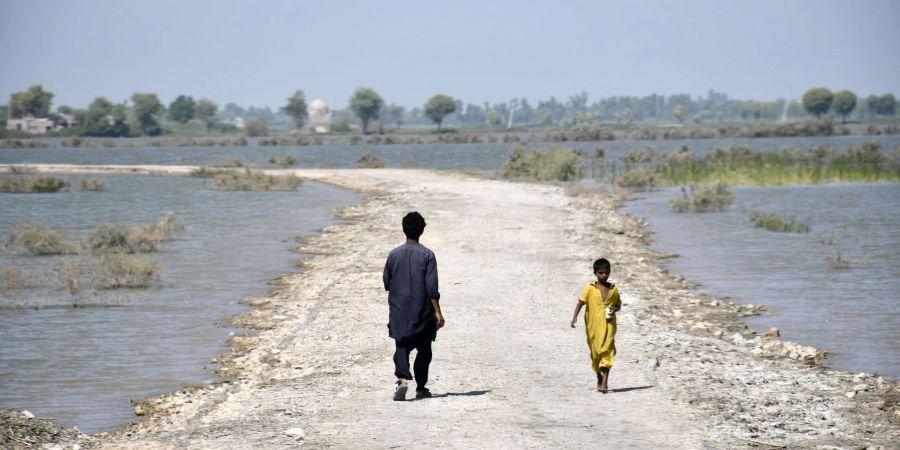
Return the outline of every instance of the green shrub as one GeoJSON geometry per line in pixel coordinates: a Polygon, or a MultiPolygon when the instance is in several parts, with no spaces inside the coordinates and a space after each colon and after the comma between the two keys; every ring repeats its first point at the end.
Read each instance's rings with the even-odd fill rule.
{"type": "Polygon", "coordinates": [[[103,181],[95,179],[81,179],[79,182],[80,189],[83,191],[101,191],[105,189],[105,184],[103,181]]]}
{"type": "Polygon", "coordinates": [[[703,186],[697,189],[692,185],[689,190],[682,186],[682,195],[671,200],[670,203],[673,210],[677,212],[718,212],[723,211],[733,204],[736,196],[723,182],[712,186],[703,186]]]}
{"type": "Polygon", "coordinates": [[[750,217],[755,227],[777,232],[784,232],[805,233],[810,231],[810,227],[808,222],[801,221],[794,218],[784,218],[774,213],[764,213],[752,211],[750,217]]]}
{"type": "Polygon", "coordinates": [[[56,255],[72,253],[76,250],[75,246],[65,241],[62,231],[45,229],[35,223],[25,223],[19,225],[7,236],[6,247],[18,251],[23,251],[29,254],[38,256],[43,255],[56,255]]]}
{"type": "Polygon", "coordinates": [[[357,168],[384,168],[385,164],[382,160],[373,154],[369,153],[365,153],[358,159],[357,164],[357,168]]]}
{"type": "Polygon", "coordinates": [[[543,181],[573,181],[581,178],[581,158],[575,151],[567,149],[553,148],[546,150],[537,150],[526,152],[522,146],[516,145],[509,154],[502,168],[502,175],[507,178],[543,181]]]}
{"type": "Polygon", "coordinates": [[[296,189],[303,181],[299,178],[293,175],[287,175],[281,176],[269,175],[261,171],[247,169],[244,171],[232,171],[216,175],[213,179],[213,189],[232,191],[280,191],[296,189]]]}

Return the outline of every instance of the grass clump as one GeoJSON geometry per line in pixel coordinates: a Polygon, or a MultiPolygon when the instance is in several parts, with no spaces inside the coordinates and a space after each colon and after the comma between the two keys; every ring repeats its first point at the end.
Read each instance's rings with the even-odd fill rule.
{"type": "Polygon", "coordinates": [[[161,282],[163,269],[161,264],[156,260],[142,256],[132,256],[114,253],[100,255],[93,259],[91,276],[93,287],[100,289],[145,288],[156,286],[161,282]]]}
{"type": "Polygon", "coordinates": [[[658,188],[660,184],[660,179],[656,172],[648,168],[635,168],[624,173],[617,181],[617,185],[621,187],[641,191],[652,190],[658,188]]]}
{"type": "Polygon", "coordinates": [[[357,162],[357,168],[364,168],[371,169],[384,168],[386,163],[372,153],[368,153],[361,155],[357,162]]]}
{"type": "Polygon", "coordinates": [[[267,161],[270,164],[286,168],[297,164],[297,159],[291,155],[285,154],[269,157],[267,161]]]}
{"type": "Polygon", "coordinates": [[[670,205],[675,212],[722,212],[734,203],[736,196],[725,183],[719,183],[711,186],[704,186],[697,188],[692,185],[689,189],[682,187],[682,195],[671,200],[670,205]]]}
{"type": "Polygon", "coordinates": [[[261,171],[247,169],[244,171],[232,171],[216,175],[213,179],[213,189],[231,191],[278,191],[293,190],[302,184],[303,180],[293,175],[285,175],[281,176],[269,175],[261,171]]]}
{"type": "Polygon", "coordinates": [[[821,147],[808,150],[784,149],[780,151],[762,151],[751,147],[738,145],[697,156],[685,148],[678,152],[665,154],[649,163],[666,184],[677,184],[726,182],[730,184],[774,185],[797,184],[815,184],[833,182],[895,182],[900,180],[900,153],[889,153],[884,151],[878,142],[867,141],[854,148],[844,151],[821,147]]]}
{"type": "Polygon", "coordinates": [[[67,254],[75,252],[76,247],[65,241],[62,231],[56,230],[52,230],[46,229],[35,223],[25,223],[20,225],[7,236],[6,247],[15,251],[24,252],[28,254],[38,256],[67,254]]]}
{"type": "Polygon", "coordinates": [[[0,180],[0,192],[7,193],[50,193],[57,192],[69,188],[69,182],[60,178],[49,176],[39,176],[22,179],[6,179],[0,180]]]}
{"type": "Polygon", "coordinates": [[[806,233],[810,231],[810,226],[808,222],[802,221],[795,218],[785,218],[773,213],[764,213],[755,211],[750,213],[750,218],[755,227],[777,232],[806,233]]]}
{"type": "Polygon", "coordinates": [[[214,178],[215,176],[230,172],[226,169],[220,169],[204,167],[199,167],[192,170],[186,176],[190,177],[201,178],[214,178]]]}
{"type": "Polygon", "coordinates": [[[526,152],[522,146],[516,145],[509,154],[502,168],[502,175],[507,178],[543,181],[574,181],[581,179],[581,157],[577,152],[567,149],[555,148],[526,152]]]}
{"type": "Polygon", "coordinates": [[[81,179],[79,182],[79,186],[82,191],[101,191],[105,190],[105,184],[103,181],[95,179],[81,179]]]}
{"type": "Polygon", "coordinates": [[[108,223],[102,224],[92,230],[84,244],[87,249],[95,253],[146,253],[155,251],[158,245],[165,241],[170,240],[177,234],[184,230],[183,223],[175,217],[174,213],[169,213],[154,225],[144,224],[129,228],[126,224],[118,223],[108,223]]]}
{"type": "Polygon", "coordinates": [[[220,160],[213,164],[213,167],[220,168],[239,168],[245,166],[244,162],[240,159],[234,158],[229,158],[220,160]]]}

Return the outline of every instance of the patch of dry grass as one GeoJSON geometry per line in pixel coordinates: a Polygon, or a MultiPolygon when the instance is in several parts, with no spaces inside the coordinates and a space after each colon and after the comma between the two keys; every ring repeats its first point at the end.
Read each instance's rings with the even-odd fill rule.
{"type": "Polygon", "coordinates": [[[369,153],[365,153],[359,158],[357,162],[357,168],[366,168],[371,169],[384,168],[385,164],[382,160],[373,154],[369,153]]]}
{"type": "Polygon", "coordinates": [[[236,191],[280,191],[293,190],[302,184],[303,180],[293,175],[284,175],[280,176],[270,175],[258,170],[253,170],[247,169],[243,171],[233,171],[216,175],[213,180],[212,188],[217,190],[236,191]]]}
{"type": "Polygon", "coordinates": [[[702,186],[698,188],[692,185],[688,188],[682,187],[682,195],[671,200],[670,203],[673,210],[677,212],[719,212],[723,211],[732,205],[735,201],[736,196],[725,183],[719,183],[711,186],[702,186]]]}
{"type": "Polygon", "coordinates": [[[34,256],[67,254],[76,252],[76,246],[66,241],[62,232],[58,230],[54,230],[46,229],[35,223],[29,222],[20,224],[7,236],[6,243],[6,248],[15,252],[23,252],[34,256]]]}
{"type": "Polygon", "coordinates": [[[95,179],[81,179],[79,182],[79,186],[82,191],[101,191],[105,190],[105,184],[103,181],[95,179]]]}
{"type": "Polygon", "coordinates": [[[10,178],[0,180],[0,192],[5,193],[52,193],[67,189],[71,186],[68,181],[57,177],[47,176],[40,176],[21,179],[10,178]]]}
{"type": "Polygon", "coordinates": [[[292,166],[297,164],[297,159],[291,155],[285,154],[269,157],[267,161],[270,164],[285,168],[292,166]]]}
{"type": "Polygon", "coordinates": [[[555,148],[543,150],[525,151],[524,147],[516,145],[509,154],[501,170],[502,176],[508,178],[541,181],[575,181],[581,179],[581,157],[577,151],[567,149],[555,148]]]}

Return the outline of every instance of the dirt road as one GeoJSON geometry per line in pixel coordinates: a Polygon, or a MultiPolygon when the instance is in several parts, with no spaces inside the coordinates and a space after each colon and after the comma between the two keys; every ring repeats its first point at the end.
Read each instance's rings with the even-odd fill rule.
{"type": "MultiPolygon", "coordinates": [[[[601,191],[569,196],[561,187],[488,180],[414,170],[293,170],[299,176],[369,193],[367,202],[341,211],[346,222],[307,242],[305,250],[315,255],[304,263],[304,272],[280,280],[280,287],[268,297],[251,300],[254,310],[235,322],[259,331],[232,339],[234,354],[223,367],[231,382],[177,392],[143,403],[144,421],[102,438],[102,448],[339,448],[741,448],[785,445],[794,448],[858,445],[889,448],[897,440],[896,386],[880,378],[829,371],[810,363],[817,351],[734,329],[730,322],[747,308],[691,294],[685,282],[658,267],[659,256],[644,248],[641,224],[614,211],[621,194],[601,191]],[[420,211],[429,223],[421,241],[437,254],[446,327],[437,336],[429,386],[436,397],[427,400],[393,402],[393,341],[387,337],[387,305],[380,274],[388,251],[404,241],[399,219],[410,210],[420,211]],[[613,261],[612,280],[620,286],[625,306],[619,315],[618,354],[607,395],[597,394],[581,321],[575,330],[568,326],[577,294],[591,279],[590,263],[601,255],[613,261]]],[[[57,168],[52,171],[90,170],[57,168]]]]}

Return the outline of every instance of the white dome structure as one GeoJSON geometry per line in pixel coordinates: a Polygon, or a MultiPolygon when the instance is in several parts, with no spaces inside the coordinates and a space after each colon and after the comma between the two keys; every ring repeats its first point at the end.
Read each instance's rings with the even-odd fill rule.
{"type": "Polygon", "coordinates": [[[318,133],[325,133],[330,131],[331,119],[331,112],[326,103],[320,99],[316,99],[309,105],[308,112],[308,125],[311,131],[318,133]]]}

